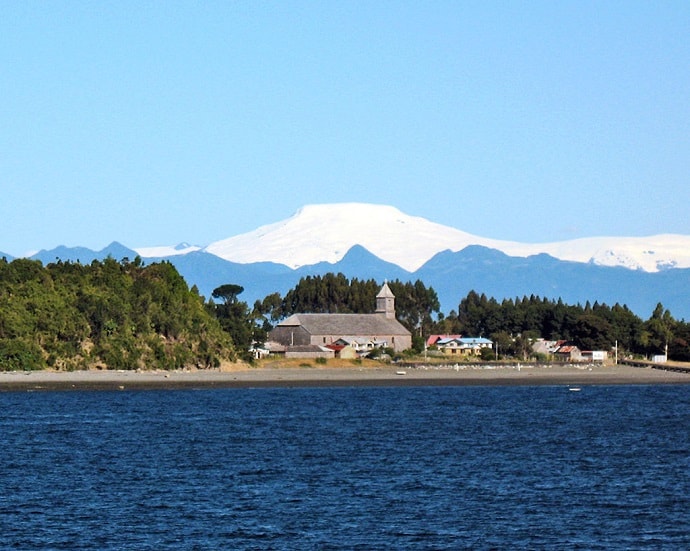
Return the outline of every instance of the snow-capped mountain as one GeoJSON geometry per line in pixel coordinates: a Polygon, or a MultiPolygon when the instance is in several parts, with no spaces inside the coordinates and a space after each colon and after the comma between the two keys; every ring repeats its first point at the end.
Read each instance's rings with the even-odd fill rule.
{"type": "MultiPolygon", "coordinates": [[[[293,268],[324,262],[335,263],[342,259],[353,246],[360,245],[381,259],[398,265],[412,272],[439,251],[449,249],[457,250],[467,245],[479,242],[476,237],[456,229],[431,222],[423,218],[406,215],[394,207],[359,203],[342,203],[305,206],[289,219],[259,228],[253,231],[210,244],[204,250],[227,260],[240,263],[267,261],[284,264],[293,268]]],[[[483,244],[490,240],[479,240],[483,244]]]]}
{"type": "MultiPolygon", "coordinates": [[[[255,230],[210,244],[202,250],[227,260],[238,263],[273,262],[296,268],[322,262],[337,263],[354,245],[360,245],[382,260],[395,264],[413,273],[438,253],[447,250],[457,252],[472,244],[498,250],[512,257],[526,257],[542,253],[546,253],[558,259],[607,266],[618,266],[651,272],[672,268],[690,267],[690,236],[668,234],[646,237],[597,237],[550,243],[528,244],[480,237],[418,217],[408,215],[393,207],[361,203],[306,205],[290,218],[255,230]]],[[[151,251],[162,252],[162,248],[136,250],[142,257],[165,256],[151,251]]],[[[187,251],[175,251],[179,254],[187,251]]]]}

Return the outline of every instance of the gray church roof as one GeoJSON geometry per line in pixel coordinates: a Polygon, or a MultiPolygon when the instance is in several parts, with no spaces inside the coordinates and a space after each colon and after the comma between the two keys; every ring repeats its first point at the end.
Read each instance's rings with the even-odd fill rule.
{"type": "Polygon", "coordinates": [[[395,319],[391,319],[379,314],[321,314],[302,313],[292,315],[277,325],[282,327],[289,326],[301,326],[312,335],[410,335],[409,331],[395,319]]]}

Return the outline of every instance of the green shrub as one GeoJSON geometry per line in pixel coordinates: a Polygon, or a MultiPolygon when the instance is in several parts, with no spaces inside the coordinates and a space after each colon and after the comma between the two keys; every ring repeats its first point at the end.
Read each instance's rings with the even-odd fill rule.
{"type": "Polygon", "coordinates": [[[483,361],[492,361],[496,360],[496,356],[495,351],[490,348],[482,348],[480,352],[480,356],[483,361]]]}
{"type": "Polygon", "coordinates": [[[0,371],[8,371],[23,370],[27,371],[34,370],[39,370],[46,367],[40,347],[36,343],[21,339],[0,339],[0,371]]]}

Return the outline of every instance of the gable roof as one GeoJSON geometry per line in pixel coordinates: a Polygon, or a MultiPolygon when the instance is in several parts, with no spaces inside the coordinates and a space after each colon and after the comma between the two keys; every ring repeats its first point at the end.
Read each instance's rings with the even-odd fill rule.
{"type": "Polygon", "coordinates": [[[461,338],[461,334],[433,334],[428,337],[427,342],[427,346],[432,346],[442,340],[453,339],[457,339],[461,338]]]}
{"type": "Polygon", "coordinates": [[[577,353],[580,351],[578,347],[574,345],[563,345],[565,346],[560,346],[555,352],[555,354],[568,354],[577,353]]]}
{"type": "Polygon", "coordinates": [[[458,340],[463,344],[473,345],[476,344],[483,344],[490,345],[494,342],[489,339],[481,337],[463,337],[458,340]]]}
{"type": "Polygon", "coordinates": [[[313,335],[406,335],[410,335],[409,331],[395,319],[391,319],[379,314],[321,314],[301,313],[295,314],[278,324],[279,327],[292,326],[300,326],[313,335]]]}

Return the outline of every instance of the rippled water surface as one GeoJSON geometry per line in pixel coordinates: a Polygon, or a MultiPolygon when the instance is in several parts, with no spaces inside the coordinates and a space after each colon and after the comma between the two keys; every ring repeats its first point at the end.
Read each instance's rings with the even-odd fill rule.
{"type": "Polygon", "coordinates": [[[531,549],[686,549],[690,547],[690,386],[589,386],[576,393],[562,387],[520,387],[245,389],[179,391],[0,393],[1,466],[0,495],[0,547],[11,549],[531,549]]]}

